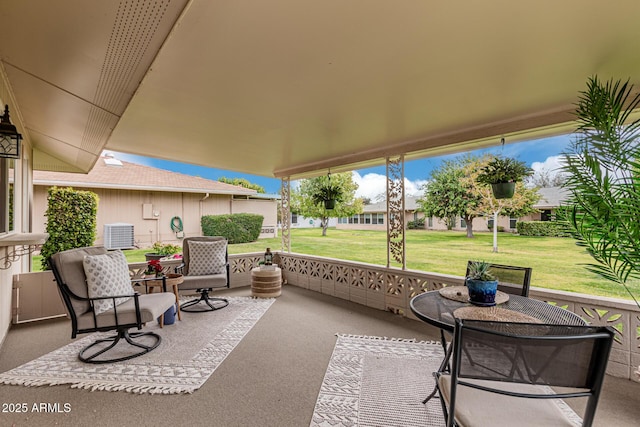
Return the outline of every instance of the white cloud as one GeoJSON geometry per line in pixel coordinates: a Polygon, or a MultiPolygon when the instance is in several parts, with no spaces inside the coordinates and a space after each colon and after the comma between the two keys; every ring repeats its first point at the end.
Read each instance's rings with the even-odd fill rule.
{"type": "MultiPolygon", "coordinates": [[[[357,172],[353,170],[352,174],[354,183],[358,184],[358,188],[355,193],[356,197],[363,197],[368,198],[373,201],[377,200],[379,195],[384,195],[386,192],[386,176],[384,175],[373,173],[368,173],[362,176],[357,172]]],[[[410,181],[405,176],[405,194],[412,196],[418,196],[422,194],[421,187],[426,181],[422,180],[410,181]]]]}
{"type": "Polygon", "coordinates": [[[560,171],[560,169],[564,161],[564,156],[559,155],[557,156],[551,156],[547,158],[544,162],[532,162],[531,168],[536,172],[542,170],[546,170],[551,172],[554,174],[560,171]]]}

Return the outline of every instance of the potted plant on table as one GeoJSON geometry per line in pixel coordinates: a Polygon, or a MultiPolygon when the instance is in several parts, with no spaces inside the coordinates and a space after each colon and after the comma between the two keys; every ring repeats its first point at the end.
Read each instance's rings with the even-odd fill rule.
{"type": "Polygon", "coordinates": [[[476,182],[483,184],[491,184],[494,196],[497,199],[509,198],[513,197],[516,183],[523,180],[523,178],[532,174],[533,170],[527,166],[524,162],[508,157],[495,157],[481,169],[476,182]]]}
{"type": "Polygon", "coordinates": [[[469,274],[466,279],[465,284],[467,286],[469,294],[469,302],[475,305],[484,306],[491,306],[495,305],[495,300],[498,284],[498,279],[491,273],[491,264],[485,261],[471,261],[469,267],[469,274]]]}
{"type": "Polygon", "coordinates": [[[177,245],[169,244],[164,244],[160,242],[155,242],[151,248],[152,252],[146,253],[145,254],[146,261],[157,260],[164,258],[168,256],[180,253],[182,250],[181,246],[177,245]]]}

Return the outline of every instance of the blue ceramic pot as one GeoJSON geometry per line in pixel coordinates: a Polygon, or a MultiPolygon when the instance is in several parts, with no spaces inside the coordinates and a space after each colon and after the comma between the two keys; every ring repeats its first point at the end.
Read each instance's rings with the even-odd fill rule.
{"type": "Polygon", "coordinates": [[[498,281],[484,281],[472,279],[467,279],[466,284],[469,294],[469,302],[476,305],[483,306],[491,306],[495,305],[495,298],[497,290],[498,281]]]}

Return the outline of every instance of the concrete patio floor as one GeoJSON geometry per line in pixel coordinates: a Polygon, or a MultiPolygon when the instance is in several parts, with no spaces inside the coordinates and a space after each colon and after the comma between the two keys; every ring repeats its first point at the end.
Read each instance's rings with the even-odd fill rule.
{"type": "MultiPolygon", "coordinates": [[[[208,426],[309,426],[318,392],[334,347],[337,333],[437,340],[438,330],[423,323],[289,285],[284,287],[282,295],[199,390],[190,395],[139,395],[122,392],[91,391],[72,389],[67,385],[47,387],[0,386],[0,403],[27,403],[30,407],[35,403],[69,403],[71,411],[67,413],[0,413],[0,426],[149,426],[172,425],[208,426]]],[[[70,342],[70,325],[67,320],[56,319],[13,326],[0,350],[0,372],[6,371],[58,348],[70,342]]],[[[640,417],[640,383],[607,376],[596,416],[595,426],[636,426],[640,417]]],[[[250,288],[237,288],[221,292],[227,295],[250,296],[250,288]]],[[[569,402],[578,411],[582,405],[569,402]]]]}

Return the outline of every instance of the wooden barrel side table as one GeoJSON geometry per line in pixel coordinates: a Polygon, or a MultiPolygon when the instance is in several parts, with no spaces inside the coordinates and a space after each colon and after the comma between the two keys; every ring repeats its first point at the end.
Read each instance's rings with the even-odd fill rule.
{"type": "Polygon", "coordinates": [[[273,269],[262,269],[258,267],[251,269],[251,297],[268,298],[277,297],[281,295],[282,275],[281,269],[278,266],[273,269]]]}

